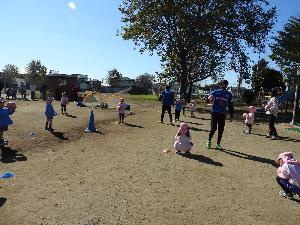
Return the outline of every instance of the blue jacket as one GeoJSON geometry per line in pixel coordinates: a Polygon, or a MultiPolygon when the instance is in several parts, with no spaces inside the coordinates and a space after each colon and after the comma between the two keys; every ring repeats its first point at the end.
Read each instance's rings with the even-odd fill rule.
{"type": "Polygon", "coordinates": [[[159,100],[162,100],[162,103],[165,105],[172,105],[174,99],[174,95],[173,92],[170,91],[170,89],[167,89],[161,92],[159,100]]]}
{"type": "Polygon", "coordinates": [[[0,127],[5,127],[11,124],[13,124],[13,122],[10,118],[9,115],[13,114],[14,112],[14,110],[9,109],[5,107],[4,108],[0,108],[0,127]]]}
{"type": "Polygon", "coordinates": [[[46,109],[45,113],[46,117],[53,117],[57,115],[57,113],[55,112],[53,107],[52,104],[46,104],[46,109]]]}

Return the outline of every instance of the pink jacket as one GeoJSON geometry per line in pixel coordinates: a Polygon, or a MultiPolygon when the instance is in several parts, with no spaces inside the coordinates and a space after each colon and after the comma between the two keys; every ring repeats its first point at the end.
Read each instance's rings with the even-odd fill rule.
{"type": "Polygon", "coordinates": [[[61,105],[67,105],[69,102],[67,97],[66,96],[62,96],[61,99],[61,105]]]}
{"type": "Polygon", "coordinates": [[[179,128],[175,137],[174,147],[176,151],[187,152],[191,150],[192,149],[192,145],[191,140],[192,142],[192,136],[189,137],[185,134],[188,132],[189,128],[188,124],[186,123],[181,123],[180,128],[179,128]]]}
{"type": "Polygon", "coordinates": [[[283,164],[277,169],[278,176],[284,179],[288,179],[290,183],[300,188],[300,162],[297,160],[293,158],[293,154],[290,152],[285,152],[280,154],[277,160],[277,162],[281,159],[283,160],[283,164]]]}
{"type": "Polygon", "coordinates": [[[189,105],[189,106],[192,111],[196,111],[197,107],[197,104],[195,100],[193,100],[189,105]]]}
{"type": "Polygon", "coordinates": [[[126,114],[125,113],[126,104],[125,103],[121,103],[121,101],[118,105],[117,110],[118,108],[118,113],[126,114]]]}
{"type": "Polygon", "coordinates": [[[254,117],[256,109],[254,106],[250,106],[249,109],[249,113],[244,113],[243,116],[245,119],[245,123],[248,124],[253,124],[254,122],[255,117],[254,117]]]}

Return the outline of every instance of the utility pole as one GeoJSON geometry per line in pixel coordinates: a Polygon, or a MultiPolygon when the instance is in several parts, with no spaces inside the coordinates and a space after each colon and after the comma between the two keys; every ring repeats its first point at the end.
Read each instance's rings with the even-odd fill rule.
{"type": "Polygon", "coordinates": [[[293,115],[292,122],[289,124],[293,125],[295,124],[296,114],[299,98],[299,94],[298,96],[299,91],[300,73],[300,63],[296,63],[296,86],[295,95],[294,104],[293,115]]]}

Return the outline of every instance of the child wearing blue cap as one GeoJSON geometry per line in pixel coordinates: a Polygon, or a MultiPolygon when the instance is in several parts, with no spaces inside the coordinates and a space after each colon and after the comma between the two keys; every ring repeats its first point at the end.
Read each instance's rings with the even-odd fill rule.
{"type": "Polygon", "coordinates": [[[4,105],[5,101],[1,98],[0,99],[0,145],[5,145],[9,142],[5,140],[4,140],[3,136],[4,132],[8,130],[8,126],[12,124],[13,124],[13,122],[10,118],[9,116],[15,112],[16,105],[13,103],[8,103],[6,108],[4,105]]]}

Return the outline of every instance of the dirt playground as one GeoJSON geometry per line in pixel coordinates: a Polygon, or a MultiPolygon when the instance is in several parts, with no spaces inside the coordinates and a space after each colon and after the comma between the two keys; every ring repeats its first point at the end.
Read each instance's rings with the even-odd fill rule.
{"type": "MultiPolygon", "coordinates": [[[[277,122],[276,126],[281,139],[272,141],[264,137],[268,129],[267,123],[260,119],[253,128],[253,135],[242,135],[241,132],[245,127],[240,113],[235,114],[236,120],[226,123],[222,144],[225,150],[206,149],[205,145],[210,127],[210,114],[203,110],[196,114],[196,118],[184,117],[180,119],[189,123],[194,144],[191,156],[182,156],[174,153],[172,145],[179,123],[174,126],[169,125],[167,114],[164,124],[159,124],[161,106],[159,102],[147,101],[129,102],[134,115],[128,115],[125,119],[125,124],[116,125],[117,114],[115,110],[94,109],[96,133],[87,133],[83,130],[88,127],[89,115],[88,108],[78,108],[74,102],[67,106],[69,115],[59,115],[54,118],[53,124],[55,129],[53,133],[44,130],[44,101],[17,101],[17,110],[11,117],[14,123],[4,135],[9,142],[2,150],[0,165],[0,173],[7,171],[13,172],[16,177],[0,180],[0,225],[70,225],[122,224],[193,225],[210,224],[231,225],[280,224],[291,225],[300,224],[300,199],[293,201],[278,196],[280,189],[276,182],[276,168],[274,162],[280,152],[293,151],[296,157],[300,159],[300,133],[286,130],[284,125],[277,122]],[[162,153],[166,149],[172,149],[171,153],[162,153]]],[[[59,102],[54,102],[54,109],[59,112],[59,102]]],[[[216,134],[213,140],[213,147],[216,143],[216,134]]]]}

